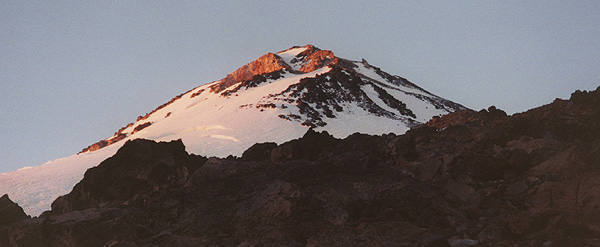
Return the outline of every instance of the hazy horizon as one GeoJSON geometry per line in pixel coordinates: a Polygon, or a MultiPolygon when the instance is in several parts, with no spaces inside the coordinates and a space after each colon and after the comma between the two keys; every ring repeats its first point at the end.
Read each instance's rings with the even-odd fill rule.
{"type": "Polygon", "coordinates": [[[268,52],[275,52],[296,45],[312,44],[322,49],[332,50],[336,56],[354,60],[365,59],[389,73],[401,76],[435,94],[477,110],[494,105],[512,114],[552,102],[556,98],[567,98],[575,90],[590,90],[600,86],[600,27],[600,3],[593,1],[564,2],[558,1],[505,2],[481,1],[466,1],[459,4],[444,1],[376,2],[347,1],[284,3],[238,1],[226,3],[163,2],[149,1],[137,4],[133,2],[5,2],[0,3],[1,33],[0,87],[2,94],[0,103],[1,129],[0,173],[28,166],[38,166],[48,161],[74,154],[88,145],[112,135],[116,130],[179,94],[202,84],[218,80],[239,67],[268,52]]]}

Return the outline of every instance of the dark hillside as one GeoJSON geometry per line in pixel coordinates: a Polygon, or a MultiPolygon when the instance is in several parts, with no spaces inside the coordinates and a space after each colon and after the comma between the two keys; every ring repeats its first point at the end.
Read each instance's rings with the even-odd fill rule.
{"type": "Polygon", "coordinates": [[[478,112],[467,110],[451,113],[401,135],[372,136],[357,134],[338,140],[325,133],[307,132],[304,137],[279,145],[271,143],[257,144],[246,151],[241,158],[216,159],[186,154],[182,141],[162,143],[144,140],[130,141],[114,156],[86,172],[85,177],[71,192],[55,201],[51,210],[38,218],[19,220],[6,226],[6,234],[0,242],[16,246],[368,246],[600,246],[600,88],[591,92],[574,92],[569,100],[557,100],[548,105],[510,116],[493,107],[478,112]]]}

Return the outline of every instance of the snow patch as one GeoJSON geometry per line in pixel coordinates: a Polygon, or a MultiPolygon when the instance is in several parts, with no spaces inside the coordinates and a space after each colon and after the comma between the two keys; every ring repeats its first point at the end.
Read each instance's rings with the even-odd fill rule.
{"type": "Polygon", "coordinates": [[[344,138],[354,133],[361,133],[374,135],[378,135],[390,133],[405,133],[409,128],[404,122],[397,120],[377,116],[365,110],[354,102],[352,103],[346,103],[342,104],[344,111],[335,113],[336,117],[335,118],[327,119],[327,125],[315,128],[316,131],[322,131],[324,130],[336,137],[340,138],[344,138]],[[360,122],[356,120],[360,118],[360,122]]]}
{"type": "Polygon", "coordinates": [[[282,59],[285,63],[289,65],[294,70],[299,70],[301,66],[302,65],[297,62],[292,62],[293,59],[299,54],[309,48],[307,47],[301,47],[297,48],[293,48],[282,52],[277,53],[282,59]]]}
{"type": "Polygon", "coordinates": [[[218,139],[229,140],[236,142],[241,142],[236,138],[231,136],[221,135],[213,134],[215,135],[208,135],[209,137],[218,139]]]}
{"type": "Polygon", "coordinates": [[[354,64],[358,66],[356,70],[358,70],[356,71],[369,79],[385,84],[387,86],[395,88],[402,91],[414,93],[417,94],[434,96],[428,93],[416,88],[409,87],[405,86],[402,86],[390,83],[389,81],[378,74],[376,73],[374,69],[370,68],[368,68],[363,64],[359,62],[355,62],[354,64]]]}
{"type": "Polygon", "coordinates": [[[376,92],[374,87],[370,84],[368,84],[361,87],[361,88],[374,103],[383,109],[396,115],[399,115],[395,113],[400,113],[401,116],[403,114],[402,113],[396,109],[393,108],[389,106],[379,97],[379,93],[376,92]]]}

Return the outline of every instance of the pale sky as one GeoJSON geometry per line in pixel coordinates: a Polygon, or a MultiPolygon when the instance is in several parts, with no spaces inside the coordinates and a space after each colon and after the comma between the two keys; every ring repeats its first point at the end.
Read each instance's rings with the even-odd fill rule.
{"type": "Polygon", "coordinates": [[[493,105],[512,113],[549,103],[556,98],[566,98],[576,89],[590,90],[600,86],[600,1],[347,1],[86,1],[0,1],[0,173],[26,166],[36,166],[48,161],[73,154],[90,144],[111,135],[118,129],[173,97],[194,87],[223,77],[237,68],[267,52],[273,52],[297,45],[311,44],[334,51],[337,56],[357,60],[362,58],[390,73],[404,77],[438,95],[477,110],[493,105]]]}

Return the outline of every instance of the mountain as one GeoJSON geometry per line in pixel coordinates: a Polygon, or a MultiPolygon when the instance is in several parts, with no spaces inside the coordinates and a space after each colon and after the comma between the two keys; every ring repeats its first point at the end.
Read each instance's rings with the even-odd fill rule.
{"type": "MultiPolygon", "coordinates": [[[[402,135],[391,134],[378,136],[355,134],[343,139],[337,139],[327,133],[310,130],[301,138],[280,144],[266,143],[253,145],[239,158],[209,158],[187,153],[183,141],[159,142],[139,139],[127,141],[116,154],[88,171],[72,192],[55,200],[51,210],[34,219],[23,218],[17,222],[0,224],[0,241],[15,246],[452,246],[600,246],[600,106],[600,87],[592,92],[574,92],[569,100],[556,100],[551,104],[510,116],[494,107],[479,111],[463,110],[438,117],[402,135]]],[[[0,216],[5,214],[0,207],[0,216]]]]}
{"type": "Polygon", "coordinates": [[[186,146],[187,151],[202,155],[222,157],[230,155],[238,156],[253,144],[263,142],[281,143],[302,136],[309,128],[330,133],[335,137],[342,138],[356,132],[371,134],[402,133],[437,116],[466,108],[458,104],[432,94],[403,78],[389,74],[363,60],[353,61],[334,56],[333,52],[306,45],[264,55],[238,69],[220,80],[197,87],[176,97],[120,129],[112,136],[84,148],[79,154],[49,162],[41,166],[25,168],[14,172],[0,174],[0,193],[7,193],[31,215],[37,215],[50,208],[50,203],[58,196],[68,193],[76,182],[80,181],[85,170],[98,164],[115,153],[126,141],[139,138],[161,141],[182,139],[186,146]]]}

